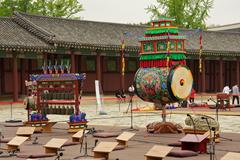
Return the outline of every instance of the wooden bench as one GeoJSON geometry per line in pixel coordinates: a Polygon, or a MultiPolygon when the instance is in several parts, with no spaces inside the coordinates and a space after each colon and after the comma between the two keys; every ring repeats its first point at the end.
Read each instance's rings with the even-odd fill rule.
{"type": "Polygon", "coordinates": [[[29,137],[17,136],[15,137],[10,141],[7,143],[7,150],[10,151],[16,150],[20,150],[19,146],[26,141],[29,137]]]}
{"type": "Polygon", "coordinates": [[[113,150],[118,144],[118,142],[101,142],[94,148],[93,153],[94,151],[94,158],[105,158],[107,160],[109,159],[109,152],[110,154],[113,150]]]}
{"type": "Polygon", "coordinates": [[[83,129],[79,131],[72,136],[72,142],[82,142],[83,138],[84,130],[83,129]]]}
{"type": "Polygon", "coordinates": [[[128,143],[128,142],[135,134],[136,133],[128,132],[123,132],[123,133],[116,138],[116,139],[119,144],[119,145],[123,145],[123,146],[127,147],[128,143]]]}
{"type": "Polygon", "coordinates": [[[220,160],[239,160],[240,158],[240,153],[230,152],[229,152],[223,156],[220,160]]]}
{"type": "Polygon", "coordinates": [[[33,135],[35,128],[36,127],[19,127],[16,133],[17,136],[22,136],[26,137],[31,138],[32,134],[33,135]]]}
{"type": "Polygon", "coordinates": [[[157,145],[155,145],[145,154],[146,160],[161,160],[165,157],[166,157],[169,152],[174,148],[172,147],[157,145]]]}
{"type": "Polygon", "coordinates": [[[57,152],[63,145],[67,140],[67,139],[52,138],[48,143],[44,145],[45,151],[45,153],[53,153],[57,154],[57,152]]]}

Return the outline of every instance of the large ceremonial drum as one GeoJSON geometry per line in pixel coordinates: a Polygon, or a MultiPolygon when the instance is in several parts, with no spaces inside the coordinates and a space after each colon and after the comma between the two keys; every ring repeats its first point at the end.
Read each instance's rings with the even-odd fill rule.
{"type": "Polygon", "coordinates": [[[171,103],[183,100],[187,98],[191,92],[193,83],[193,79],[192,74],[188,67],[186,66],[177,65],[170,68],[165,67],[159,68],[139,68],[135,75],[134,82],[135,90],[137,94],[142,100],[155,103],[159,103],[164,104],[171,103]]]}

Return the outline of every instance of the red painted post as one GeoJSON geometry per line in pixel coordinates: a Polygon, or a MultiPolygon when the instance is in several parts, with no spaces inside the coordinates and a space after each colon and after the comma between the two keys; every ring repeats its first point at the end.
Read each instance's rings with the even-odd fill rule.
{"type": "Polygon", "coordinates": [[[101,73],[102,75],[101,70],[102,70],[101,67],[101,57],[100,53],[97,53],[96,58],[96,79],[99,81],[100,85],[102,80],[101,79],[101,73]]]}
{"type": "Polygon", "coordinates": [[[13,54],[12,62],[13,66],[12,70],[13,76],[13,100],[15,103],[18,99],[18,76],[17,63],[17,59],[16,54],[17,53],[13,54]]]}
{"type": "MultiPolygon", "coordinates": [[[[80,104],[79,95],[79,91],[80,89],[81,91],[81,87],[79,90],[79,83],[78,81],[73,82],[75,83],[75,114],[78,115],[79,115],[80,111],[80,104]]],[[[80,82],[81,84],[82,82],[83,81],[80,82]]]]}
{"type": "MultiPolygon", "coordinates": [[[[237,57],[236,66],[236,84],[238,84],[239,86],[240,80],[240,72],[239,74],[240,70],[239,68],[240,66],[240,59],[238,58],[237,57]]],[[[235,84],[234,83],[234,85],[235,85],[235,84]]]]}
{"type": "Polygon", "coordinates": [[[27,77],[26,74],[26,69],[27,67],[26,62],[27,60],[26,59],[22,59],[21,62],[22,66],[21,64],[21,92],[24,96],[26,93],[26,91],[25,80],[29,80],[24,78],[27,77]]]}
{"type": "Polygon", "coordinates": [[[219,74],[220,88],[220,92],[223,88],[223,60],[221,56],[219,63],[220,69],[219,74]]]}
{"type": "Polygon", "coordinates": [[[120,61],[120,65],[121,69],[120,67],[121,78],[120,81],[121,79],[120,83],[120,87],[124,92],[125,90],[125,45],[124,40],[122,40],[121,45],[120,61]]]}
{"type": "Polygon", "coordinates": [[[74,51],[70,51],[71,57],[71,73],[75,73],[76,70],[74,69],[76,68],[75,65],[75,56],[73,52],[74,51]]]}
{"type": "Polygon", "coordinates": [[[202,76],[202,92],[206,92],[206,85],[205,82],[206,84],[205,78],[206,80],[205,73],[206,68],[205,65],[205,59],[203,56],[202,61],[202,71],[201,76],[202,74],[201,78],[202,76]]]}
{"type": "Polygon", "coordinates": [[[3,69],[2,71],[3,65],[3,60],[4,59],[0,58],[0,67],[1,65],[0,70],[0,97],[2,94],[2,88],[3,74],[3,69]]]}

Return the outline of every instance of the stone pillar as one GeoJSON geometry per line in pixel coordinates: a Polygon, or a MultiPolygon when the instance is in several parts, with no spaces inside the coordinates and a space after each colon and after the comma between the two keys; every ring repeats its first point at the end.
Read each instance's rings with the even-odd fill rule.
{"type": "Polygon", "coordinates": [[[97,53],[96,58],[96,78],[99,82],[101,85],[102,83],[101,84],[102,80],[101,77],[102,79],[101,75],[102,77],[101,73],[102,75],[101,62],[101,57],[100,53],[97,53]]]}
{"type": "Polygon", "coordinates": [[[219,87],[221,88],[219,90],[221,91],[222,90],[224,86],[222,85],[224,85],[223,82],[223,60],[221,56],[219,63],[219,69],[220,67],[219,76],[219,80],[220,84],[219,82],[220,86],[219,87]]]}
{"type": "Polygon", "coordinates": [[[205,75],[205,69],[206,71],[205,63],[205,59],[203,56],[202,61],[202,71],[201,75],[202,85],[202,92],[206,92],[206,85],[205,82],[206,84],[205,78],[206,80],[205,75]]]}
{"type": "Polygon", "coordinates": [[[75,55],[72,50],[71,52],[70,50],[71,60],[71,73],[75,73],[76,72],[75,59],[75,55]]]}
{"type": "Polygon", "coordinates": [[[12,65],[13,69],[12,67],[13,79],[13,100],[15,103],[18,99],[18,77],[17,62],[17,57],[15,52],[13,55],[12,61],[12,65]]]}

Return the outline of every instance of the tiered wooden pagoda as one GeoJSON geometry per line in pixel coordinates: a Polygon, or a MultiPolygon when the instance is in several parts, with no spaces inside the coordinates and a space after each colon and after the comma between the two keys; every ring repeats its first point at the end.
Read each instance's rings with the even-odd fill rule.
{"type": "Polygon", "coordinates": [[[179,29],[175,26],[173,26],[173,19],[167,18],[162,17],[160,20],[152,22],[152,26],[145,31],[145,35],[144,37],[140,39],[141,44],[140,63],[140,67],[172,67],[172,66],[177,64],[186,65],[186,58],[185,53],[186,55],[185,46],[185,41],[186,37],[181,35],[182,36],[178,35],[179,29]]]}

